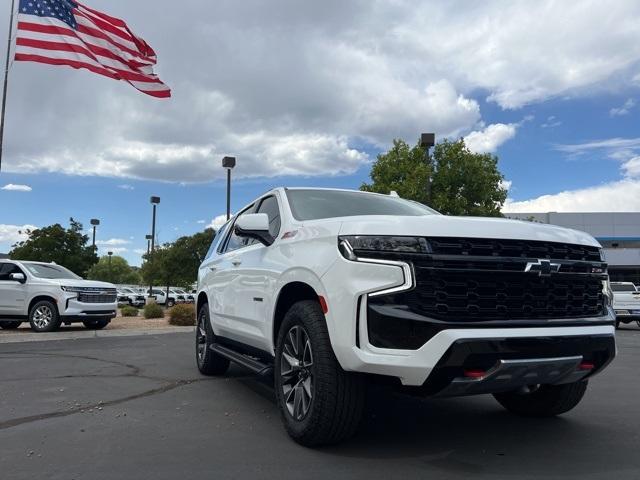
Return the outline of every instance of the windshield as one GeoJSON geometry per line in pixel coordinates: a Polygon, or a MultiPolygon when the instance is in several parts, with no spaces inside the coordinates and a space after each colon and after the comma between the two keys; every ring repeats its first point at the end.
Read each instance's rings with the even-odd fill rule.
{"type": "Polygon", "coordinates": [[[294,217],[302,221],[337,217],[369,215],[419,216],[438,214],[439,213],[417,202],[404,200],[396,197],[351,191],[305,189],[286,190],[289,203],[294,217]]]}
{"type": "Polygon", "coordinates": [[[58,265],[46,264],[24,263],[25,268],[35,277],[49,279],[83,279],[69,270],[63,267],[58,265]]]}
{"type": "Polygon", "coordinates": [[[632,284],[611,284],[611,288],[613,292],[634,292],[636,291],[636,287],[632,284]]]}
{"type": "Polygon", "coordinates": [[[135,294],[135,293],[132,289],[126,288],[122,289],[123,292],[131,294],[135,294]]]}

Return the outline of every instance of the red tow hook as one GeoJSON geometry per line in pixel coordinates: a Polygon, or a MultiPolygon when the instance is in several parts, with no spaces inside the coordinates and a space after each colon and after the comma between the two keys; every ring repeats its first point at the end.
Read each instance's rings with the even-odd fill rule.
{"type": "Polygon", "coordinates": [[[463,371],[463,375],[468,378],[476,379],[480,379],[486,376],[486,371],[478,369],[466,369],[464,370],[463,371]]]}
{"type": "Polygon", "coordinates": [[[590,362],[581,362],[578,368],[579,370],[588,371],[593,370],[595,367],[594,363],[590,362]]]}

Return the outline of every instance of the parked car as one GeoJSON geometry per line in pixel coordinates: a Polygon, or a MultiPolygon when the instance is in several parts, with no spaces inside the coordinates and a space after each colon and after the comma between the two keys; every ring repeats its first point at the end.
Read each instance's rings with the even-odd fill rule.
{"type": "Polygon", "coordinates": [[[187,292],[182,289],[177,288],[172,290],[176,292],[176,294],[177,294],[184,299],[185,303],[194,303],[195,301],[195,296],[192,294],[187,292]]]}
{"type": "Polygon", "coordinates": [[[154,288],[152,291],[148,290],[146,291],[147,295],[155,299],[156,303],[160,305],[163,305],[169,308],[174,306],[177,302],[176,299],[176,295],[170,293],[167,298],[166,289],[154,288]]]}
{"type": "Polygon", "coordinates": [[[309,446],[339,442],[354,433],[362,416],[366,382],[385,381],[407,392],[440,397],[491,393],[505,409],[524,416],[545,417],[564,413],[575,407],[586,392],[588,380],[603,370],[615,356],[614,318],[608,286],[607,268],[599,243],[586,233],[554,226],[499,218],[449,217],[420,204],[391,196],[347,190],[278,188],[250,203],[219,230],[198,272],[196,355],[198,369],[205,375],[223,375],[232,360],[259,374],[273,374],[276,398],[287,433],[297,442],[309,446]]]}
{"type": "Polygon", "coordinates": [[[170,297],[171,295],[174,299],[175,298],[177,304],[182,304],[187,302],[187,298],[185,294],[178,289],[172,288],[169,289],[170,297]]]}
{"type": "Polygon", "coordinates": [[[0,260],[0,327],[7,329],[18,328],[23,321],[28,321],[35,332],[49,332],[57,330],[62,323],[82,322],[88,329],[103,329],[116,314],[117,302],[117,294],[115,286],[109,283],[85,280],[62,266],[51,263],[24,261],[0,260]]]}
{"type": "Polygon", "coordinates": [[[636,286],[631,282],[611,282],[611,288],[613,292],[613,306],[616,316],[616,328],[621,323],[627,324],[635,321],[640,327],[640,292],[636,286]]]}
{"type": "Polygon", "coordinates": [[[118,295],[118,305],[128,305],[133,306],[137,308],[142,308],[145,304],[145,296],[136,292],[132,289],[128,287],[122,287],[117,289],[118,295]]]}

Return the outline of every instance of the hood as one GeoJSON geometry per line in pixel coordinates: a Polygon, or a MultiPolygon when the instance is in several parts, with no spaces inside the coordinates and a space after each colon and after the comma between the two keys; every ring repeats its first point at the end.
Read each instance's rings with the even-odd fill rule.
{"type": "Polygon", "coordinates": [[[440,215],[422,216],[373,216],[345,217],[340,228],[340,235],[410,235],[421,236],[483,238],[527,240],[554,242],[600,247],[599,243],[590,235],[584,232],[546,224],[524,221],[490,217],[460,217],[440,215]]]}
{"type": "Polygon", "coordinates": [[[114,284],[106,282],[90,280],[76,279],[39,279],[40,281],[62,286],[78,287],[89,288],[116,288],[114,284]]]}

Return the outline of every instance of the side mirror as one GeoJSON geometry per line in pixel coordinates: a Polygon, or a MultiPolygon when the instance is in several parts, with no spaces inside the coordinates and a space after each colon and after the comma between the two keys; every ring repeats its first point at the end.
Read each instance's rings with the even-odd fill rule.
{"type": "Polygon", "coordinates": [[[237,235],[243,237],[254,238],[266,246],[271,245],[275,240],[269,231],[269,222],[268,215],[264,213],[256,213],[243,215],[238,218],[235,224],[234,230],[237,235]]]}
{"type": "Polygon", "coordinates": [[[16,281],[20,283],[25,283],[26,281],[26,277],[24,273],[13,273],[11,274],[10,275],[10,279],[16,281]]]}

